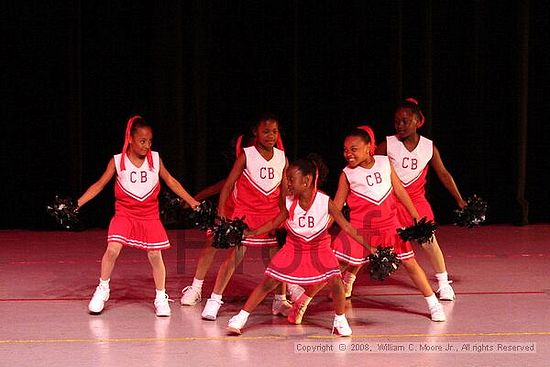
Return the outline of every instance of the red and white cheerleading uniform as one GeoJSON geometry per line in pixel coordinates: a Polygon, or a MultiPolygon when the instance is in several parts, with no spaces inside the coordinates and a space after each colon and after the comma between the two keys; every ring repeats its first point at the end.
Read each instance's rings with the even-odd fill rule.
{"type": "Polygon", "coordinates": [[[160,160],[158,152],[152,152],[153,169],[145,159],[141,167],[136,167],[124,153],[125,170],[120,169],[121,154],[115,155],[114,159],[117,175],[114,189],[115,193],[115,214],[110,223],[108,234],[108,242],[115,242],[145,250],[163,250],[169,248],[170,244],[165,230],[160,220],[158,201],[158,197],[160,190],[159,174],[160,160]]]}
{"type": "MultiPolygon", "coordinates": [[[[245,217],[244,221],[250,228],[255,229],[277,216],[279,212],[279,200],[281,192],[281,184],[286,161],[284,151],[274,147],[273,157],[267,161],[254,146],[243,148],[246,160],[246,165],[244,170],[236,182],[233,192],[233,198],[235,202],[235,208],[233,214],[233,218],[240,218],[245,217]]],[[[273,234],[265,233],[267,234],[253,237],[249,237],[243,240],[242,244],[254,247],[272,247],[277,246],[277,242],[276,238],[273,234]]]]}
{"type": "MultiPolygon", "coordinates": [[[[395,171],[410,197],[419,214],[420,218],[425,217],[429,220],[434,220],[434,215],[431,207],[425,196],[425,188],[428,170],[430,161],[433,155],[433,144],[431,140],[421,136],[417,145],[413,151],[409,151],[401,141],[395,136],[386,136],[387,146],[387,155],[392,163],[395,171]]],[[[409,226],[413,224],[413,219],[403,204],[398,201],[397,206],[398,218],[401,226],[409,226]]]]}
{"type": "MultiPolygon", "coordinates": [[[[375,161],[372,167],[368,169],[359,166],[352,168],[347,165],[343,170],[349,184],[350,189],[346,202],[350,209],[350,223],[363,237],[370,246],[375,248],[379,245],[385,247],[392,246],[399,259],[403,260],[414,257],[414,253],[410,244],[401,240],[396,231],[400,226],[396,216],[395,206],[396,200],[391,181],[391,166],[387,156],[373,155],[375,161]]],[[[361,265],[367,263],[370,252],[344,231],[340,231],[333,239],[332,247],[336,257],[341,261],[353,265],[361,265]]]]}
{"type": "MultiPolygon", "coordinates": [[[[283,282],[297,284],[305,286],[325,282],[333,276],[341,276],[338,261],[331,249],[331,238],[328,232],[328,228],[332,220],[328,212],[329,196],[321,192],[317,192],[311,206],[306,212],[299,204],[295,205],[294,212],[292,218],[288,218],[284,224],[287,231],[286,243],[274,256],[265,271],[265,275],[283,282]]],[[[289,195],[286,199],[286,206],[290,211],[295,197],[289,195]]]]}

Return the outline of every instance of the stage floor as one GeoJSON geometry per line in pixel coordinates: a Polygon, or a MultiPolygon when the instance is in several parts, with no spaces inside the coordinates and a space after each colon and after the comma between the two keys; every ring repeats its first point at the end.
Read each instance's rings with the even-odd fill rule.
{"type": "MultiPolygon", "coordinates": [[[[211,291],[216,271],[225,253],[220,251],[204,285],[202,305],[180,306],[181,289],[191,283],[204,234],[193,230],[169,230],[172,248],[164,252],[167,271],[167,290],[173,301],[171,318],[157,318],[153,311],[154,284],[145,252],[125,248],[117,263],[111,282],[111,296],[102,315],[94,316],[87,314],[87,303],[97,284],[101,257],[105,248],[106,230],[100,229],[77,232],[37,232],[14,230],[0,231],[0,366],[219,366],[234,365],[281,366],[307,363],[311,366],[349,366],[353,364],[404,366],[549,366],[550,355],[550,225],[531,225],[522,227],[492,225],[471,229],[443,226],[437,233],[457,295],[456,302],[443,302],[448,320],[442,324],[430,321],[425,302],[402,268],[384,283],[371,281],[366,273],[360,273],[351,300],[347,301],[347,316],[354,333],[350,339],[330,335],[333,312],[325,290],[309,306],[302,325],[289,325],[285,318],[270,316],[271,296],[251,315],[242,336],[227,336],[225,330],[229,318],[239,311],[249,293],[262,278],[267,258],[260,250],[249,250],[244,263],[230,283],[217,321],[203,321],[199,315],[211,291]]],[[[417,258],[436,287],[432,271],[422,250],[417,249],[417,258]]]]}

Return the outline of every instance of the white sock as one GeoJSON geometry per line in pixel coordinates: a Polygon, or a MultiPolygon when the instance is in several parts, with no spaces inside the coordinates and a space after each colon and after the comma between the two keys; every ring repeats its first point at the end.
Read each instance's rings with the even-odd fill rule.
{"type": "Polygon", "coordinates": [[[435,276],[438,281],[439,286],[441,289],[441,287],[449,284],[448,275],[448,273],[447,272],[443,272],[441,273],[436,273],[435,276]]]}
{"type": "Polygon", "coordinates": [[[346,318],[345,314],[340,315],[336,314],[335,315],[335,319],[333,320],[337,321],[346,320],[346,318]]]}
{"type": "Polygon", "coordinates": [[[200,280],[196,278],[193,279],[192,287],[198,290],[201,290],[204,282],[204,280],[200,280]]]}
{"type": "Polygon", "coordinates": [[[156,289],[156,298],[158,299],[162,299],[166,297],[166,293],[165,289],[159,290],[160,289],[156,289]]]}
{"type": "Polygon", "coordinates": [[[221,302],[222,300],[222,295],[213,293],[212,292],[210,298],[221,302]]]}
{"type": "Polygon", "coordinates": [[[274,296],[274,300],[282,301],[286,301],[287,300],[286,295],[282,294],[275,294],[274,296]]]}
{"type": "Polygon", "coordinates": [[[439,301],[436,296],[435,293],[432,293],[432,295],[427,297],[424,297],[427,303],[429,308],[430,308],[435,305],[439,303],[439,301]]]}
{"type": "Polygon", "coordinates": [[[100,277],[99,284],[99,285],[103,287],[104,288],[109,289],[109,286],[110,278],[106,280],[102,280],[100,277]]]}
{"type": "Polygon", "coordinates": [[[250,313],[242,309],[241,309],[238,315],[238,317],[243,318],[246,320],[247,320],[250,314],[250,313]]]}

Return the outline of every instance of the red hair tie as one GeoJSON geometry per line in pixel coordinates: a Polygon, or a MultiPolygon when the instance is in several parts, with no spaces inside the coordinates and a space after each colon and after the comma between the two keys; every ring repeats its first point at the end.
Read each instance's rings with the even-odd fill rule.
{"type": "Polygon", "coordinates": [[[419,107],[419,103],[415,98],[409,97],[410,98],[406,98],[405,101],[410,102],[414,104],[418,107],[418,112],[420,116],[420,120],[418,124],[417,123],[417,128],[420,128],[425,122],[425,118],[422,112],[419,107]]]}
{"type": "Polygon", "coordinates": [[[370,141],[370,148],[369,152],[371,155],[375,155],[374,154],[376,147],[375,137],[373,129],[370,126],[366,125],[361,125],[363,126],[358,126],[357,128],[364,131],[369,135],[370,141]]]}
{"type": "MultiPolygon", "coordinates": [[[[125,133],[125,138],[121,156],[120,161],[120,167],[121,171],[125,171],[125,156],[127,155],[127,151],[131,136],[131,131],[135,120],[140,119],[144,119],[138,115],[134,115],[128,120],[125,133]]],[[[150,148],[146,156],[150,170],[154,168],[152,154],[150,148]]]]}

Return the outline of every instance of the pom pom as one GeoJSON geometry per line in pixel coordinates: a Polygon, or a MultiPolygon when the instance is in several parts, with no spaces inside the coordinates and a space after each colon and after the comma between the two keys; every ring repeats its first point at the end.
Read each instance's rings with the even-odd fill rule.
{"type": "Polygon", "coordinates": [[[212,229],[215,225],[216,215],[216,211],[214,206],[209,200],[203,200],[200,204],[190,215],[190,219],[195,227],[202,231],[207,231],[205,230],[212,229]]]}
{"type": "Polygon", "coordinates": [[[367,266],[371,279],[376,280],[382,281],[388,277],[389,275],[397,270],[401,262],[393,251],[393,247],[382,247],[380,244],[375,252],[376,253],[368,255],[369,262],[367,266]]]}
{"type": "Polygon", "coordinates": [[[467,199],[467,205],[463,208],[454,210],[455,216],[454,220],[454,224],[458,226],[470,228],[479,225],[485,221],[486,217],[487,206],[487,202],[481,198],[476,195],[474,195],[467,199]]]}
{"type": "Polygon", "coordinates": [[[212,228],[213,234],[213,239],[212,246],[219,249],[225,249],[233,247],[240,245],[243,237],[244,230],[249,228],[244,222],[244,218],[239,218],[232,220],[228,220],[225,218],[218,218],[218,222],[214,224],[212,228]]]}
{"type": "Polygon", "coordinates": [[[180,222],[181,211],[182,199],[168,191],[163,191],[159,196],[159,210],[162,221],[165,225],[169,226],[180,222]]]}
{"type": "Polygon", "coordinates": [[[277,240],[278,247],[281,248],[286,243],[287,231],[285,228],[281,227],[282,228],[277,228],[275,231],[275,236],[277,240]]]}
{"type": "Polygon", "coordinates": [[[72,230],[80,229],[81,225],[80,219],[78,213],[78,207],[76,203],[70,198],[61,198],[58,196],[56,196],[54,202],[50,205],[47,206],[47,211],[56,221],[62,228],[72,230]]]}
{"type": "Polygon", "coordinates": [[[415,224],[411,226],[397,229],[397,232],[401,239],[405,241],[413,241],[422,244],[429,242],[432,242],[434,232],[437,228],[437,225],[433,221],[429,220],[425,217],[424,217],[418,221],[415,221],[415,224]]]}

